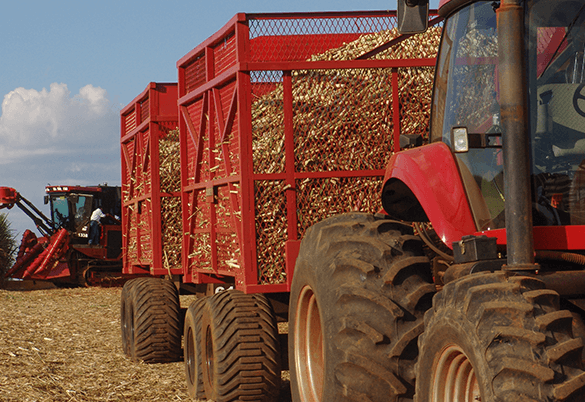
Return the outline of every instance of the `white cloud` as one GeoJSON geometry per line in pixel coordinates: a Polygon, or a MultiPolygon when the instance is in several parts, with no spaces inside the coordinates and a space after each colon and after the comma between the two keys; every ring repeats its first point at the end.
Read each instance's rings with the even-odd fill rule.
{"type": "MultiPolygon", "coordinates": [[[[0,121],[0,186],[13,187],[46,213],[48,212],[42,202],[45,186],[50,183],[54,185],[95,185],[107,182],[111,185],[120,185],[119,112],[109,99],[106,90],[92,85],[87,85],[80,89],[78,94],[73,95],[65,83],[52,83],[49,89],[40,90],[17,88],[4,96],[0,121]]],[[[26,228],[33,229],[34,225],[22,212],[15,210],[10,213],[9,220],[14,220],[14,229],[21,234],[26,228]]]]}
{"type": "Polygon", "coordinates": [[[37,155],[56,155],[73,154],[86,147],[98,146],[105,141],[117,141],[118,113],[113,108],[104,89],[88,85],[80,89],[79,94],[72,97],[66,84],[52,83],[48,92],[45,88],[40,91],[32,89],[18,88],[5,95],[2,104],[2,114],[0,118],[0,164],[5,164],[37,155]]]}

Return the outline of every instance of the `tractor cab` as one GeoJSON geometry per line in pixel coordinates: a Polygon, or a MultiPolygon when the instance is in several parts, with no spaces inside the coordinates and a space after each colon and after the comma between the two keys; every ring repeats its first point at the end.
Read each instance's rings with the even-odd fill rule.
{"type": "MultiPolygon", "coordinates": [[[[89,225],[92,212],[99,207],[104,213],[116,217],[120,217],[120,188],[104,186],[91,187],[69,186],[47,186],[46,189],[45,203],[50,205],[50,216],[57,228],[66,228],[71,234],[71,239],[73,244],[87,244],[89,235],[89,225]]],[[[119,223],[108,217],[102,219],[102,224],[109,225],[119,225],[119,223]]]]}
{"type": "MultiPolygon", "coordinates": [[[[438,11],[445,19],[441,44],[437,60],[430,126],[430,147],[425,150],[406,151],[406,156],[396,155],[387,172],[383,200],[384,207],[391,215],[401,217],[400,208],[406,205],[410,212],[418,207],[421,220],[431,221],[440,237],[448,247],[465,236],[481,233],[498,238],[498,244],[509,245],[511,236],[520,239],[534,237],[536,248],[561,249],[585,249],[585,243],[568,242],[551,233],[551,227],[574,227],[585,223],[585,2],[572,0],[528,0],[523,2],[442,0],[438,11]],[[426,177],[441,176],[431,181],[442,184],[422,183],[399,172],[409,164],[400,161],[409,159],[421,166],[417,152],[443,168],[429,168],[426,177]],[[451,179],[459,183],[444,183],[451,179]]],[[[412,13],[407,0],[403,7],[411,16],[420,14],[420,3],[412,13]]],[[[530,260],[532,245],[527,242],[520,247],[530,260]]]]}
{"type": "MultiPolygon", "coordinates": [[[[556,2],[554,7],[546,0],[526,1],[525,14],[525,47],[528,57],[527,91],[530,138],[533,218],[534,226],[567,225],[582,224],[585,220],[585,204],[583,200],[585,159],[585,65],[583,61],[585,46],[585,4],[577,1],[556,2]]],[[[468,195],[481,193],[482,197],[469,197],[477,226],[480,230],[503,228],[505,224],[504,164],[502,146],[506,139],[501,124],[501,93],[506,90],[499,81],[498,52],[498,34],[496,16],[497,5],[490,1],[473,3],[458,11],[445,22],[443,45],[439,57],[432,115],[431,141],[444,141],[455,153],[468,195]]]]}

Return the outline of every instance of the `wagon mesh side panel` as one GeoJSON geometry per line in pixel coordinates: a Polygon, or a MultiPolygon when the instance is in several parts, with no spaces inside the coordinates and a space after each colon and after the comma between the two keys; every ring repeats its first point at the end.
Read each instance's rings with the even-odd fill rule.
{"type": "Polygon", "coordinates": [[[255,71],[251,73],[252,87],[252,104],[251,108],[252,120],[252,140],[254,173],[261,174],[280,173],[284,171],[286,161],[284,143],[284,114],[283,103],[282,72],[274,71],[255,71]]]}
{"type": "Polygon", "coordinates": [[[390,16],[350,16],[344,17],[324,18],[326,17],[306,18],[274,19],[268,18],[257,18],[249,20],[250,36],[251,41],[250,48],[250,57],[252,61],[303,61],[309,59],[314,55],[323,53],[329,49],[337,48],[357,39],[362,35],[377,32],[395,30],[396,24],[396,17],[390,16]],[[270,46],[266,46],[269,41],[270,46]]]}
{"type": "Polygon", "coordinates": [[[141,115],[140,122],[143,122],[147,120],[150,116],[150,99],[151,98],[147,97],[145,99],[140,102],[140,107],[141,115]]]}
{"type": "Polygon", "coordinates": [[[237,237],[236,226],[241,224],[241,216],[238,205],[239,191],[236,187],[232,190],[227,186],[218,186],[217,191],[215,208],[216,214],[216,240],[218,264],[218,270],[226,272],[233,272],[241,267],[241,252],[237,237]],[[233,191],[236,198],[232,198],[232,191],[233,191]],[[233,199],[236,205],[231,204],[233,199]]]}
{"type": "Polygon", "coordinates": [[[235,64],[236,60],[236,38],[234,33],[230,34],[214,47],[214,52],[215,74],[219,75],[235,64]]]}
{"type": "MultiPolygon", "coordinates": [[[[210,205],[206,198],[206,193],[204,189],[202,190],[194,190],[194,202],[185,226],[190,229],[190,237],[188,253],[189,265],[189,269],[192,273],[197,270],[212,270],[211,237],[210,233],[211,227],[211,223],[209,219],[210,215],[210,205]]],[[[188,198],[191,199],[191,193],[188,198]]]]}
{"type": "Polygon", "coordinates": [[[288,238],[287,225],[287,216],[285,186],[285,182],[276,180],[256,180],[254,190],[256,230],[257,262],[259,283],[264,284],[286,283],[285,262],[285,245],[288,238]]]}
{"type": "Polygon", "coordinates": [[[307,179],[297,180],[297,213],[299,238],[302,238],[309,227],[330,216],[347,212],[362,211],[376,212],[381,209],[380,199],[379,195],[381,190],[382,176],[371,176],[369,177],[337,177],[314,179],[307,179]]]}
{"type": "Polygon", "coordinates": [[[318,70],[297,72],[293,77],[293,82],[295,141],[295,166],[297,172],[355,171],[384,169],[392,144],[392,110],[390,104],[392,90],[387,69],[361,69],[359,70],[318,70]]]}
{"type": "Polygon", "coordinates": [[[161,216],[165,218],[161,220],[162,228],[163,264],[165,268],[181,268],[182,229],[180,197],[161,197],[161,216]]]}

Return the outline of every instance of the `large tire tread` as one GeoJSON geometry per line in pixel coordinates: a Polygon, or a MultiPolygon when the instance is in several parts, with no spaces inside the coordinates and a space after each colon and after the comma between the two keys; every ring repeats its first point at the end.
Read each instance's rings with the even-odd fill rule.
{"type": "Polygon", "coordinates": [[[155,278],[138,278],[132,287],[131,291],[134,307],[134,329],[135,333],[134,340],[134,359],[150,363],[165,363],[178,361],[181,356],[181,336],[183,331],[180,305],[178,291],[172,281],[155,278]]]}
{"type": "MultiPolygon", "coordinates": [[[[214,398],[218,401],[276,401],[280,392],[281,372],[278,330],[272,309],[265,296],[258,294],[244,294],[238,291],[226,291],[217,294],[207,300],[207,314],[211,315],[214,356],[213,390],[206,392],[207,397],[214,398]]],[[[200,331],[207,331],[204,327],[200,331]]]]}
{"type": "MultiPolygon", "coordinates": [[[[321,320],[326,323],[323,332],[325,359],[322,401],[411,401],[414,393],[414,365],[418,355],[417,340],[423,328],[423,315],[431,305],[432,296],[437,290],[432,282],[429,258],[424,255],[421,239],[412,233],[412,228],[402,223],[366,213],[350,213],[327,219],[310,228],[303,240],[297,262],[291,295],[291,315],[294,328],[296,300],[307,285],[312,289],[318,302],[321,320]]],[[[291,338],[289,342],[289,359],[291,363],[291,385],[294,401],[301,400],[299,395],[308,386],[302,385],[306,373],[295,371],[295,345],[291,338]]]]}
{"type": "Polygon", "coordinates": [[[433,307],[425,317],[425,332],[419,339],[419,349],[421,353],[417,368],[417,401],[426,401],[429,397],[431,385],[424,383],[433,377],[431,370],[434,353],[439,353],[444,342],[449,345],[454,340],[441,340],[441,335],[453,328],[460,328],[457,342],[462,342],[475,364],[476,376],[481,377],[482,397],[494,401],[575,402],[584,400],[585,380],[581,358],[583,344],[580,338],[574,338],[572,331],[572,314],[568,311],[559,309],[559,294],[545,288],[543,283],[537,279],[500,272],[474,274],[448,284],[433,300],[433,307]]]}
{"type": "Polygon", "coordinates": [[[185,318],[184,327],[184,354],[185,372],[187,383],[187,390],[189,395],[194,399],[202,400],[206,398],[203,380],[203,368],[201,359],[202,354],[201,349],[201,312],[209,297],[203,297],[195,300],[188,307],[185,318]],[[192,339],[188,340],[191,335],[192,339]]]}

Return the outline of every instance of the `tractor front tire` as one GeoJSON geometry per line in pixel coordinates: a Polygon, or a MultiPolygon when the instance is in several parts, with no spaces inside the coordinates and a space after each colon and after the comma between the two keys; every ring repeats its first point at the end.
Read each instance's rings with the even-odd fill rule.
{"type": "Polygon", "coordinates": [[[584,400],[585,374],[582,370],[581,353],[583,346],[581,339],[572,337],[572,313],[559,309],[559,296],[555,291],[545,289],[541,281],[525,276],[510,276],[504,272],[482,274],[474,274],[448,284],[434,298],[433,307],[425,317],[425,331],[419,339],[419,359],[417,365],[416,402],[429,402],[489,401],[498,402],[575,402],[584,400]]]}
{"type": "Polygon", "coordinates": [[[289,311],[289,357],[292,399],[296,402],[368,401],[375,402],[411,401],[414,394],[414,367],[418,354],[417,340],[423,329],[424,312],[430,307],[435,288],[432,282],[429,260],[423,253],[421,240],[412,234],[412,228],[403,223],[364,213],[350,213],[326,219],[309,229],[302,242],[293,277],[289,311]]]}

